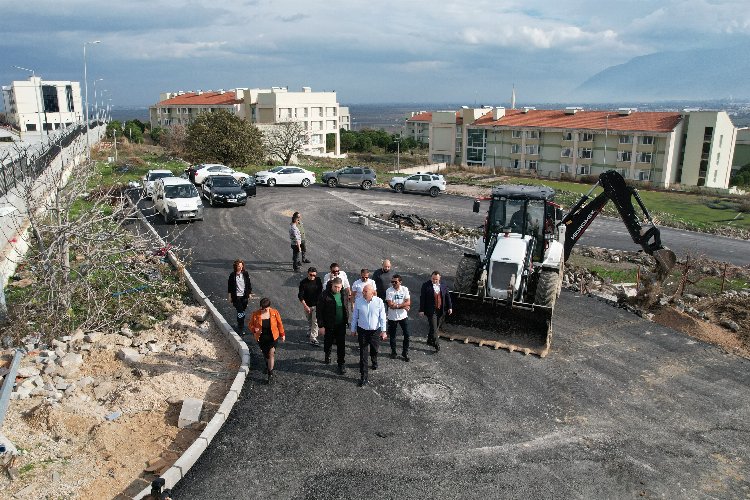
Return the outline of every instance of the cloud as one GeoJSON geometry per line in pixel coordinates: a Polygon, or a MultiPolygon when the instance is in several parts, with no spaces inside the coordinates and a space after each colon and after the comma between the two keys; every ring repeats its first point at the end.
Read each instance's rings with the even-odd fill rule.
{"type": "Polygon", "coordinates": [[[277,19],[285,23],[291,23],[300,21],[312,17],[309,15],[304,14],[300,13],[299,13],[287,16],[281,16],[277,17],[277,19]]]}

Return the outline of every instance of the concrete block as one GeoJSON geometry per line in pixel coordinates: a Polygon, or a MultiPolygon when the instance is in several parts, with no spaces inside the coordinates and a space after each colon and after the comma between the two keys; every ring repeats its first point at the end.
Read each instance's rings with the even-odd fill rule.
{"type": "Polygon", "coordinates": [[[56,361],[62,368],[77,368],[83,364],[83,356],[78,353],[67,353],[61,358],[56,361]]]}
{"type": "Polygon", "coordinates": [[[23,378],[29,378],[37,376],[40,374],[40,370],[33,366],[27,366],[21,367],[17,370],[17,376],[23,378]]]}
{"type": "Polygon", "coordinates": [[[178,459],[174,464],[173,467],[179,469],[183,477],[195,463],[208,446],[208,442],[200,436],[178,459]]]}
{"type": "Polygon", "coordinates": [[[185,428],[200,420],[200,414],[202,409],[203,401],[191,398],[184,399],[178,420],[178,428],[185,428]]]}
{"type": "Polygon", "coordinates": [[[207,444],[211,444],[210,443],[226,421],[222,414],[217,413],[211,420],[205,428],[200,436],[206,439],[207,444]]]}
{"type": "Polygon", "coordinates": [[[124,361],[127,363],[139,363],[142,359],[142,355],[136,350],[128,347],[124,347],[119,349],[116,355],[116,358],[124,361]]]}
{"type": "Polygon", "coordinates": [[[232,391],[227,394],[222,403],[218,408],[217,413],[223,414],[227,419],[233,407],[238,399],[238,395],[236,391],[232,391]]]}

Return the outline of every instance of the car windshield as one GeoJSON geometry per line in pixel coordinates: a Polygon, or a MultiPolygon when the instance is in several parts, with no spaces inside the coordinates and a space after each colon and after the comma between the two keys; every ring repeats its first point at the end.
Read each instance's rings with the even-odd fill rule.
{"type": "Polygon", "coordinates": [[[165,189],[166,197],[174,199],[175,198],[188,198],[199,197],[196,188],[192,185],[180,185],[178,186],[167,186],[165,189]]]}
{"type": "Polygon", "coordinates": [[[279,167],[275,167],[268,170],[268,172],[275,173],[279,172],[284,169],[284,167],[278,166],[279,167]]]}
{"type": "Polygon", "coordinates": [[[168,177],[172,177],[174,175],[170,172],[151,172],[153,173],[149,173],[147,181],[153,181],[162,178],[168,177]]]}
{"type": "Polygon", "coordinates": [[[212,181],[214,186],[221,187],[235,187],[239,186],[236,180],[232,177],[227,176],[225,177],[220,177],[216,176],[218,177],[214,177],[212,181]]]}

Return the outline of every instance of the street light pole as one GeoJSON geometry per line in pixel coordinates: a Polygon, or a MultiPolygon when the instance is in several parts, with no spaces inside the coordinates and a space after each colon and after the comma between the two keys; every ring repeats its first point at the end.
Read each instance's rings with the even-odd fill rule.
{"type": "MultiPolygon", "coordinates": [[[[38,120],[39,126],[40,142],[41,144],[44,133],[41,116],[42,112],[39,101],[39,93],[36,86],[35,79],[35,70],[31,69],[14,65],[13,67],[19,69],[33,73],[32,74],[32,82],[34,85],[34,90],[36,105],[36,112],[38,120]]],[[[41,86],[41,78],[40,80],[40,88],[41,86]]]]}
{"type": "Polygon", "coordinates": [[[83,47],[84,74],[85,94],[85,118],[86,122],[85,126],[86,140],[86,156],[87,160],[90,160],[89,126],[89,108],[87,86],[87,75],[86,52],[86,46],[90,44],[98,44],[102,42],[99,40],[94,40],[96,41],[84,42],[83,47]]]}
{"type": "Polygon", "coordinates": [[[95,120],[97,120],[98,122],[99,117],[97,94],[96,86],[97,82],[105,80],[103,78],[99,78],[94,80],[93,85],[94,83],[94,106],[95,110],[94,114],[95,120]]]}
{"type": "Polygon", "coordinates": [[[394,140],[395,143],[396,141],[397,147],[397,158],[396,173],[400,172],[400,144],[401,136],[399,133],[394,140]]]}

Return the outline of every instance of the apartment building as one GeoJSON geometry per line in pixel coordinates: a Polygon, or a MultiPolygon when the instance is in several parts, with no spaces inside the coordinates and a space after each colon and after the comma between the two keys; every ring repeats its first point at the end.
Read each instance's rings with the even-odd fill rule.
{"type": "Polygon", "coordinates": [[[732,164],[732,169],[736,171],[745,166],[750,164],[750,128],[746,127],[738,128],[735,143],[735,151],[732,164]]]}
{"type": "Polygon", "coordinates": [[[285,87],[273,87],[269,89],[249,88],[238,88],[230,90],[165,93],[160,95],[160,102],[150,108],[150,121],[152,126],[187,125],[201,113],[224,109],[266,130],[272,129],[275,124],[291,121],[302,122],[307,142],[303,153],[313,155],[340,154],[340,128],[349,129],[351,125],[348,107],[340,107],[335,92],[313,92],[310,87],[303,87],[301,92],[291,92],[285,87]],[[326,134],[335,134],[335,151],[326,151],[326,134]]]}
{"type": "Polygon", "coordinates": [[[72,81],[46,81],[37,76],[32,76],[27,80],[13,81],[10,85],[2,87],[3,101],[7,121],[19,130],[21,140],[33,140],[41,138],[44,133],[66,127],[84,120],[80,88],[80,83],[72,81]]]}
{"type": "Polygon", "coordinates": [[[721,188],[728,188],[735,142],[736,130],[725,111],[642,112],[629,108],[610,111],[586,111],[575,106],[563,110],[509,109],[499,107],[464,108],[456,114],[451,111],[433,113],[430,122],[430,161],[469,166],[490,166],[530,171],[547,178],[576,177],[582,175],[596,175],[610,169],[618,170],[625,178],[650,182],[653,186],[666,187],[675,184],[721,188]]]}
{"type": "Polygon", "coordinates": [[[432,113],[426,111],[410,112],[410,117],[406,119],[406,123],[404,131],[404,136],[412,138],[417,142],[423,144],[429,144],[429,134],[430,124],[432,120],[432,113]]]}
{"type": "Polygon", "coordinates": [[[149,120],[152,128],[157,126],[166,127],[177,125],[187,126],[191,122],[200,114],[206,112],[213,112],[222,109],[244,118],[242,103],[245,89],[226,90],[221,89],[216,91],[211,90],[205,91],[200,90],[186,92],[182,91],[162,93],[157,104],[149,108],[149,120]]]}

